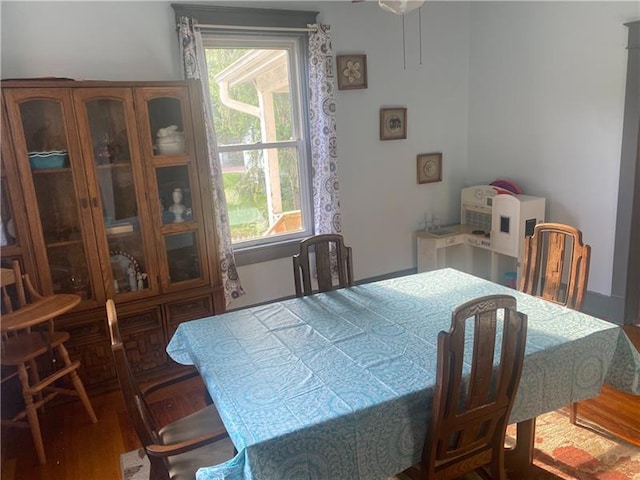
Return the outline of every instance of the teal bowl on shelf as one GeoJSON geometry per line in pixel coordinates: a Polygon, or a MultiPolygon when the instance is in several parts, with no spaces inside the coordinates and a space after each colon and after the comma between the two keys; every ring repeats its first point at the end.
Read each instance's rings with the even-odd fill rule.
{"type": "Polygon", "coordinates": [[[65,166],[67,158],[67,151],[51,151],[49,152],[32,152],[28,154],[30,166],[33,170],[50,169],[57,169],[62,168],[65,166]]]}

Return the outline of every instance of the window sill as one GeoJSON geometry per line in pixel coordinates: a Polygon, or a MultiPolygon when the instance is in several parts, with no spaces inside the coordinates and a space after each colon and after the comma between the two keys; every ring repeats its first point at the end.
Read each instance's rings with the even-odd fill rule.
{"type": "Polygon", "coordinates": [[[254,264],[282,258],[291,257],[298,253],[301,239],[300,238],[278,243],[274,243],[266,245],[234,249],[234,253],[236,265],[239,266],[254,264]]]}

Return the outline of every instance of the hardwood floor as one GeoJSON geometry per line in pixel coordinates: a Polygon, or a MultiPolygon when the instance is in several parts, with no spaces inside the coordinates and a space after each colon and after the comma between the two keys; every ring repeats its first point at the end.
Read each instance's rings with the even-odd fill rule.
{"type": "MultiPolygon", "coordinates": [[[[90,397],[99,422],[92,425],[79,401],[70,402],[49,408],[40,416],[40,420],[47,458],[47,465],[38,465],[29,429],[3,429],[1,438],[2,452],[1,479],[6,480],[115,480],[121,479],[119,455],[139,447],[139,441],[129,421],[121,395],[119,390],[100,395],[90,397]]],[[[164,424],[206,406],[204,388],[198,377],[150,396],[152,410],[159,423],[164,424]]]]}
{"type": "MultiPolygon", "coordinates": [[[[2,480],[120,480],[119,454],[139,447],[139,442],[130,423],[119,390],[91,397],[94,409],[99,420],[97,424],[91,424],[81,404],[77,401],[51,407],[41,416],[41,423],[48,463],[41,467],[37,462],[32,440],[29,430],[3,429],[1,438],[2,454],[1,476],[2,480]]],[[[579,403],[579,417],[593,422],[631,442],[640,445],[640,397],[625,394],[606,387],[600,397],[579,403]]],[[[157,393],[152,397],[151,407],[160,423],[166,423],[205,406],[204,387],[198,377],[162,393],[157,393]]],[[[625,327],[630,337],[640,352],[640,327],[625,327]]]]}
{"type": "MultiPolygon", "coordinates": [[[[640,396],[635,396],[604,385],[601,394],[597,397],[578,403],[578,422],[583,418],[599,425],[617,436],[640,447],[640,396]]],[[[639,352],[640,350],[640,326],[628,325],[623,328],[639,352]]]]}

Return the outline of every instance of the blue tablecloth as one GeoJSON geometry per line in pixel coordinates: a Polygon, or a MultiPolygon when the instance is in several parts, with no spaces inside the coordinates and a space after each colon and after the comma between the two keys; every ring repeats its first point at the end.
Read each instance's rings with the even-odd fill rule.
{"type": "Polygon", "coordinates": [[[518,422],[598,394],[603,383],[640,395],[640,357],[621,327],[452,269],[443,269],[265,305],[180,324],[166,351],[178,362],[197,366],[239,453],[225,464],[199,469],[196,479],[267,480],[307,479],[320,480],[381,480],[419,461],[429,416],[437,359],[437,333],[450,327],[452,309],[471,299],[498,292],[516,296],[519,310],[529,315],[527,348],[521,381],[510,421],[518,422]]]}

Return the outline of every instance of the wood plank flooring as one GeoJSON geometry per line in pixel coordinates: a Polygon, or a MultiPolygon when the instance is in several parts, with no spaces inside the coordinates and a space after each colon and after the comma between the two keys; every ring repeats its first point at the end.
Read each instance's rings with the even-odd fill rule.
{"type": "MultiPolygon", "coordinates": [[[[92,404],[98,418],[98,424],[92,424],[79,401],[74,401],[48,408],[40,417],[48,464],[42,466],[38,464],[29,429],[3,429],[1,438],[2,450],[1,480],[117,480],[121,478],[119,458],[121,453],[138,448],[140,444],[127,415],[122,397],[119,390],[91,397],[92,404]]],[[[150,396],[152,410],[159,423],[164,424],[206,406],[204,385],[198,377],[181,384],[150,396]]]]}
{"type": "MultiPolygon", "coordinates": [[[[578,421],[583,418],[599,425],[619,437],[640,447],[640,396],[635,396],[604,385],[600,396],[578,403],[578,421]]],[[[640,326],[627,325],[623,327],[628,336],[639,352],[640,350],[640,326]]]]}
{"type": "MultiPolygon", "coordinates": [[[[99,421],[92,425],[79,401],[49,407],[41,417],[41,423],[48,463],[41,467],[37,462],[29,430],[3,429],[0,440],[2,457],[1,472],[2,480],[120,480],[119,454],[139,447],[139,442],[130,423],[119,390],[91,397],[92,403],[99,421]]],[[[579,417],[593,422],[631,442],[640,445],[640,397],[625,394],[606,387],[601,396],[579,404],[579,417]]],[[[204,387],[198,377],[162,393],[156,393],[152,399],[152,407],[159,423],[166,423],[205,406],[204,387]]],[[[636,346],[640,351],[640,327],[625,327],[636,346]]]]}

